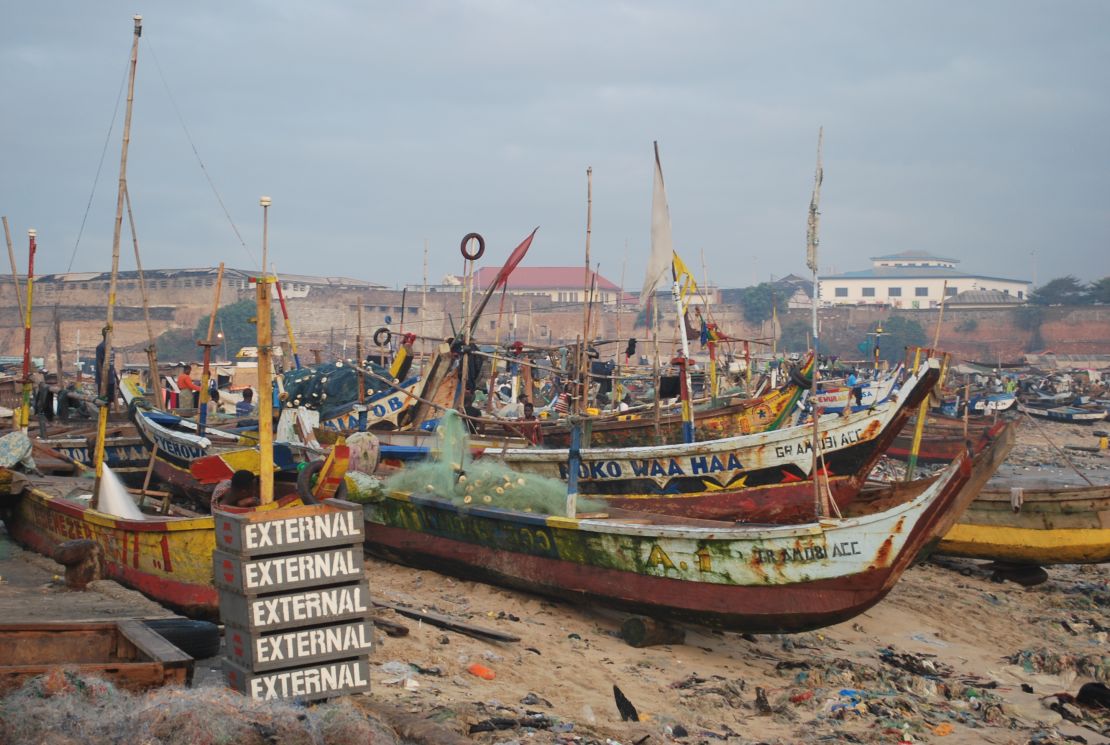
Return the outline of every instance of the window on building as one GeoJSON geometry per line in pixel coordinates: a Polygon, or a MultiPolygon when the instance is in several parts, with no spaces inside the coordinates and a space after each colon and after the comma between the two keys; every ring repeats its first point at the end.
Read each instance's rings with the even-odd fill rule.
{"type": "Polygon", "coordinates": [[[888,287],[888,297],[902,297],[902,289],[899,287],[888,287]]]}
{"type": "Polygon", "coordinates": [[[159,283],[160,288],[164,289],[168,287],[168,281],[166,280],[161,280],[159,283]]]}
{"type": "Polygon", "coordinates": [[[1018,291],[1017,293],[1017,297],[1020,299],[1024,299],[1024,292],[1022,291],[1018,291]]]}
{"type": "Polygon", "coordinates": [[[915,287],[915,297],[928,297],[928,287],[915,287]]]}
{"type": "Polygon", "coordinates": [[[948,297],[954,296],[959,293],[957,287],[947,287],[945,293],[948,297]]]}
{"type": "Polygon", "coordinates": [[[834,291],[835,297],[848,297],[848,288],[844,287],[836,287],[834,291]]]}
{"type": "Polygon", "coordinates": [[[88,283],[81,283],[81,289],[88,289],[88,283]]]}
{"type": "Polygon", "coordinates": [[[874,297],[876,293],[874,287],[862,287],[862,297],[874,297]]]}
{"type": "Polygon", "coordinates": [[[1002,291],[1004,295],[1008,296],[1010,295],[1010,291],[1008,288],[1004,288],[1002,291]]]}

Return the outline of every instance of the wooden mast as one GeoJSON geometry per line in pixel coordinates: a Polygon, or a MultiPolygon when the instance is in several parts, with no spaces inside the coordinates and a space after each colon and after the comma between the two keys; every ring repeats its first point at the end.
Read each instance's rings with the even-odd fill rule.
{"type": "Polygon", "coordinates": [[[814,485],[815,515],[822,515],[822,495],[818,467],[819,425],[820,413],[817,404],[817,389],[819,373],[818,357],[819,335],[817,308],[819,301],[818,262],[817,251],[819,243],[818,235],[820,190],[823,180],[823,171],[821,163],[821,155],[823,132],[823,126],[819,131],[815,180],[809,210],[807,236],[807,267],[811,269],[813,280],[812,317],[812,330],[814,363],[812,368],[811,389],[811,414],[813,421],[812,466],[811,471],[814,485]]]}
{"type": "Polygon", "coordinates": [[[224,266],[224,262],[219,263],[212,309],[210,316],[206,338],[202,341],[197,341],[198,346],[203,348],[203,359],[201,383],[198,411],[198,434],[204,436],[207,422],[207,404],[209,400],[209,388],[211,377],[211,350],[217,343],[213,337],[216,316],[218,312],[224,266]]]}
{"type": "Polygon", "coordinates": [[[31,362],[30,356],[34,261],[37,244],[36,239],[37,231],[31,228],[28,232],[29,240],[29,256],[26,286],[27,299],[24,314],[24,343],[22,373],[22,401],[17,428],[26,433],[29,426],[32,391],[30,372],[31,362]]]}
{"type": "Polygon", "coordinates": [[[256,283],[257,297],[257,368],[259,391],[259,449],[260,453],[259,476],[259,493],[260,503],[267,504],[273,501],[273,403],[271,350],[272,336],[270,307],[271,303],[270,277],[266,275],[268,234],[268,209],[271,204],[271,197],[263,196],[259,199],[263,210],[262,271],[256,283]]]}
{"type": "Polygon", "coordinates": [[[152,396],[151,399],[157,409],[164,409],[163,391],[159,378],[157,363],[157,350],[150,317],[148,296],[144,273],[142,266],[137,235],[129,193],[125,183],[124,194],[140,286],[145,324],[148,336],[148,345],[146,350],[152,396]]]}
{"type": "Polygon", "coordinates": [[[590,378],[588,369],[589,359],[586,349],[589,343],[590,303],[592,289],[590,255],[592,228],[592,167],[587,167],[587,215],[585,249],[585,261],[583,307],[583,329],[582,342],[578,350],[578,360],[579,394],[576,409],[580,414],[585,412],[590,384],[590,378]]]}
{"type": "Polygon", "coordinates": [[[109,393],[113,388],[111,377],[113,353],[112,340],[114,308],[116,300],[122,220],[126,191],[126,170],[133,106],[138,47],[142,29],[142,15],[134,15],[134,34],[131,52],[128,88],[122,141],[117,205],[114,226],[111,270],[104,337],[104,351],[99,392],[100,403],[94,460],[95,478],[90,505],[94,509],[98,507],[100,486],[103,473],[104,447],[108,415],[111,404],[109,393]]]}
{"type": "Polygon", "coordinates": [[[3,216],[0,220],[2,221],[11,268],[11,274],[17,300],[20,315],[21,319],[24,315],[22,295],[18,277],[17,267],[9,225],[7,216],[3,216]]]}

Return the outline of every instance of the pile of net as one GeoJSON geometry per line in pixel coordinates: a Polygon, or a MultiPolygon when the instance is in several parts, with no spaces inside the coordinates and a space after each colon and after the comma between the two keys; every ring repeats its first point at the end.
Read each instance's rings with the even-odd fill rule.
{"type": "MultiPolygon", "coordinates": [[[[457,413],[450,410],[442,419],[437,429],[437,450],[432,459],[404,469],[386,481],[385,490],[434,495],[460,505],[488,506],[511,510],[549,515],[564,515],[566,510],[567,485],[560,481],[536,475],[516,472],[497,460],[495,454],[476,460],[471,458],[466,428],[457,413]]],[[[601,503],[579,497],[577,504],[579,512],[599,511],[604,507],[601,503]]]]}
{"type": "MultiPolygon", "coordinates": [[[[321,412],[321,418],[326,420],[344,412],[358,400],[359,378],[363,377],[367,398],[394,389],[372,376],[359,376],[353,361],[340,361],[307,368],[296,369],[284,373],[282,382],[285,393],[283,404],[287,409],[301,406],[321,412]]],[[[364,369],[380,378],[393,380],[388,370],[372,362],[364,362],[364,369]]]]}
{"type": "Polygon", "coordinates": [[[46,745],[96,745],[125,742],[137,745],[320,745],[345,745],[352,743],[375,745],[397,745],[398,739],[386,726],[344,701],[310,707],[298,706],[288,702],[257,702],[218,684],[190,689],[168,687],[136,694],[117,688],[105,680],[59,669],[28,681],[23,687],[0,700],[0,743],[40,743],[46,745]]]}

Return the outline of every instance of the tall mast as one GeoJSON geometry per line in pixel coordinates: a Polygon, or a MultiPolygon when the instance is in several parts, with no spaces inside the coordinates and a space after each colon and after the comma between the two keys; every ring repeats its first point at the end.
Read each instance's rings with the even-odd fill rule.
{"type": "Polygon", "coordinates": [[[130,57],[129,78],[121,152],[117,206],[114,225],[111,271],[104,337],[104,356],[102,365],[99,395],[101,406],[99,410],[96,445],[94,458],[95,472],[94,486],[90,504],[94,509],[98,506],[100,485],[103,473],[104,445],[109,410],[112,402],[108,399],[112,384],[110,380],[113,354],[112,340],[114,308],[116,297],[123,211],[126,194],[126,170],[132,118],[138,47],[142,29],[142,15],[134,15],[134,34],[130,57]]]}
{"type": "Polygon", "coordinates": [[[263,210],[262,270],[256,284],[257,322],[257,371],[259,390],[259,449],[260,453],[259,482],[260,503],[267,504],[273,501],[273,402],[271,346],[272,342],[271,313],[271,279],[266,272],[268,236],[268,209],[271,204],[271,197],[264,196],[259,199],[263,210]]]}
{"type": "Polygon", "coordinates": [[[20,413],[17,417],[19,421],[17,428],[26,433],[29,426],[32,390],[30,373],[31,361],[30,355],[33,290],[34,259],[37,245],[36,240],[37,231],[31,228],[28,232],[29,240],[29,254],[26,287],[27,299],[24,316],[24,343],[22,373],[22,401],[20,413]]]}
{"type": "Polygon", "coordinates": [[[130,197],[125,185],[124,193],[137,270],[143,305],[144,318],[148,336],[147,356],[152,397],[155,407],[159,409],[164,408],[163,401],[163,390],[159,380],[157,364],[157,348],[150,318],[148,296],[142,264],[130,197]]]}
{"type": "Polygon", "coordinates": [[[820,478],[818,472],[819,418],[816,394],[819,374],[818,355],[819,344],[817,310],[819,299],[818,266],[818,239],[820,190],[823,179],[823,172],[821,158],[823,127],[819,131],[815,180],[809,209],[807,239],[807,267],[811,270],[813,279],[812,316],[813,362],[811,384],[811,400],[813,424],[812,461],[812,473],[816,514],[821,515],[821,495],[820,478]]]}

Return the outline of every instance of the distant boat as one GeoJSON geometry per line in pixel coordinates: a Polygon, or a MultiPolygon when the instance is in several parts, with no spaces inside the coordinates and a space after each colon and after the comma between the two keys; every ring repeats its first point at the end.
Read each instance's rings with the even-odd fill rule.
{"type": "Polygon", "coordinates": [[[1019,404],[1019,410],[1032,416],[1055,421],[1082,424],[1088,424],[1106,419],[1108,412],[1106,408],[1095,406],[1082,407],[1072,406],[1038,406],[1027,404],[1019,404]]]}

